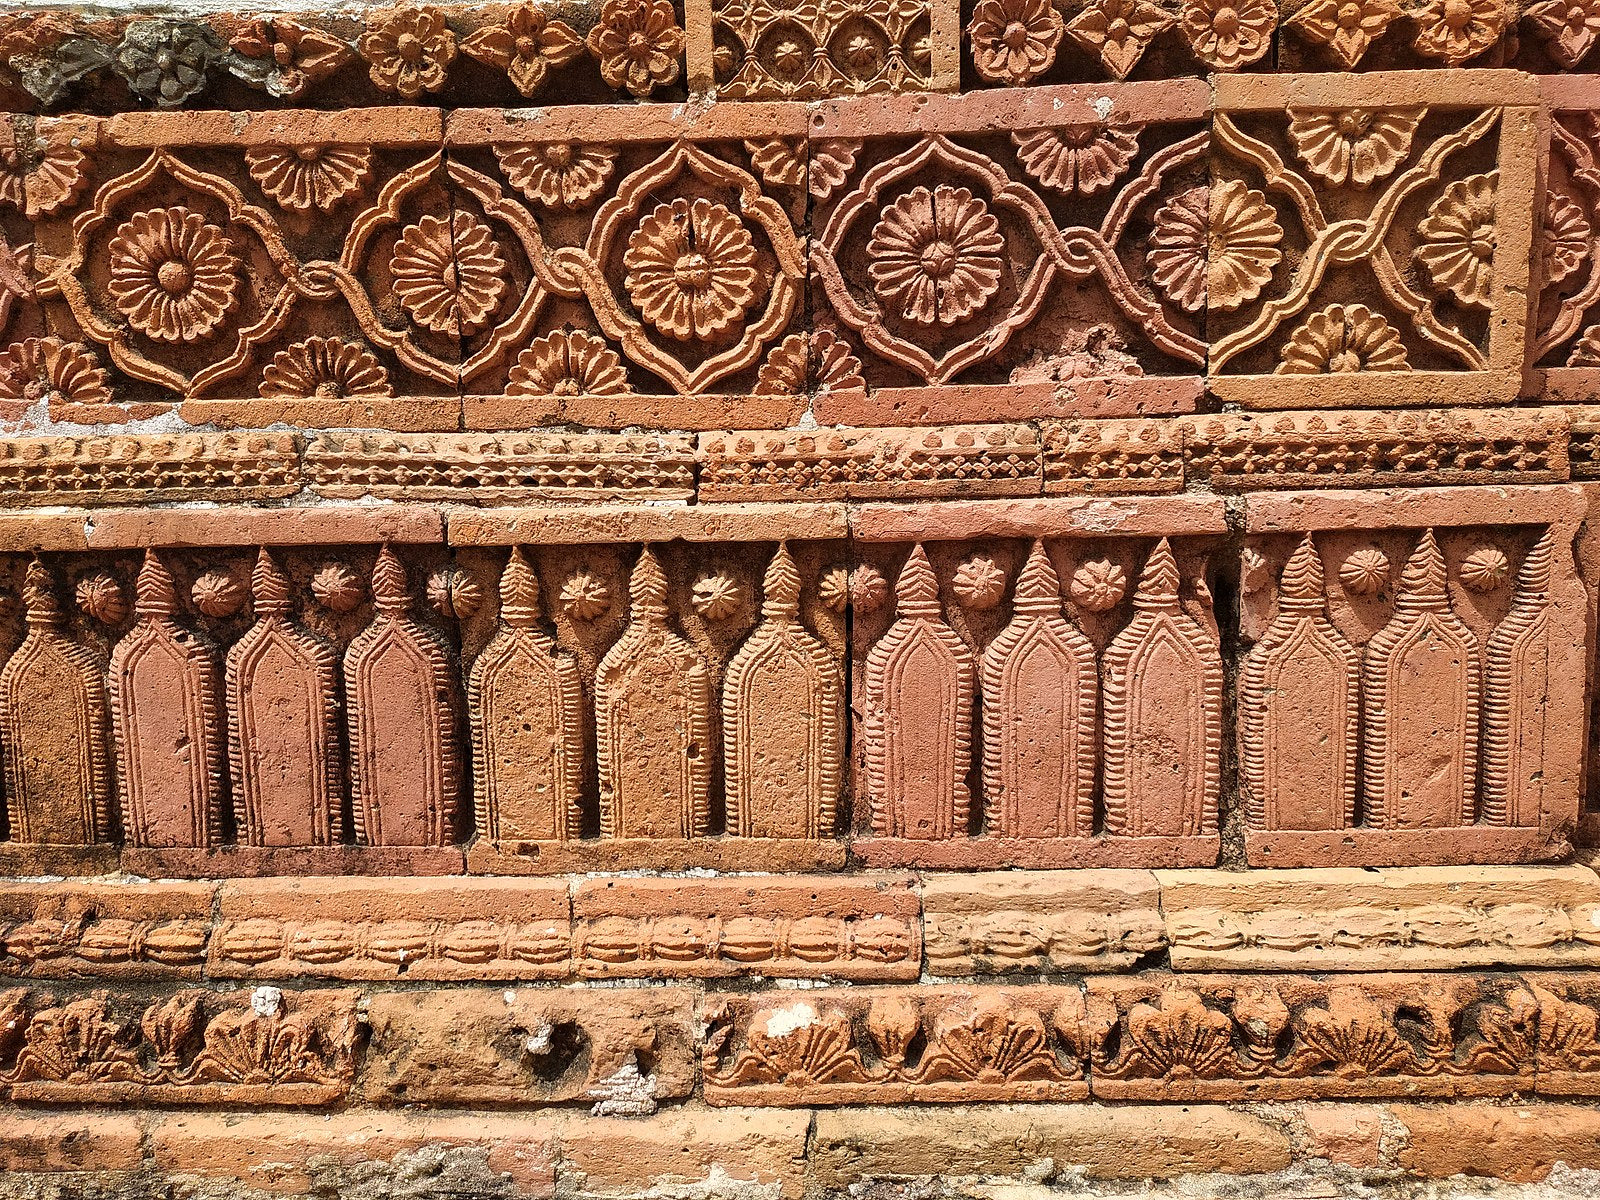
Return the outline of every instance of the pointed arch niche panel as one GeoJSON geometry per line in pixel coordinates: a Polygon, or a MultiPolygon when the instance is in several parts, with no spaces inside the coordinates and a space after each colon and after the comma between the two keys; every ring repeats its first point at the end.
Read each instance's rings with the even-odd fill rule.
{"type": "Polygon", "coordinates": [[[1051,499],[933,504],[914,510],[892,505],[864,505],[854,511],[853,708],[860,715],[855,746],[855,852],[873,865],[980,866],[1212,865],[1219,855],[1224,674],[1222,645],[1212,601],[1217,553],[1226,529],[1222,501],[1207,496],[1135,499],[1051,499]]]}
{"type": "Polygon", "coordinates": [[[1245,815],[1247,855],[1251,865],[1312,866],[1535,861],[1564,854],[1578,816],[1583,745],[1585,593],[1574,563],[1574,540],[1585,509],[1580,488],[1552,486],[1517,489],[1455,488],[1352,494],[1310,492],[1248,497],[1241,565],[1237,718],[1240,806],[1245,815]]]}

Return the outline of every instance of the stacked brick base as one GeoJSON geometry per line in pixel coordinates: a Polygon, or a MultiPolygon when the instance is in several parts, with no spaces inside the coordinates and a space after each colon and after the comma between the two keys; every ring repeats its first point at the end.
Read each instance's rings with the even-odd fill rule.
{"type": "Polygon", "coordinates": [[[1600,793],[1591,730],[1600,639],[1600,0],[908,0],[779,5],[733,0],[559,2],[301,13],[0,12],[0,1197],[703,1197],[1417,1194],[1600,1194],[1600,793]]]}

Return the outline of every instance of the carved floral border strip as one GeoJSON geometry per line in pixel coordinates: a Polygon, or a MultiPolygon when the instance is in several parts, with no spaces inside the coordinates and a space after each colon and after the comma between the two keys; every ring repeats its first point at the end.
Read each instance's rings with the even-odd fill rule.
{"type": "Polygon", "coordinates": [[[9,14],[0,28],[0,76],[11,96],[51,109],[71,100],[108,102],[115,107],[216,107],[219,103],[267,108],[278,102],[349,102],[357,97],[410,103],[439,93],[444,100],[461,94],[529,99],[556,87],[589,89],[596,100],[680,93],[685,41],[682,12],[668,0],[607,0],[598,11],[583,5],[408,6],[354,10],[347,14],[225,12],[184,17],[87,17],[69,10],[9,14]]]}
{"type": "Polygon", "coordinates": [[[55,1103],[181,1102],[256,1105],[330,1104],[346,1095],[355,1073],[359,1022],[354,992],[284,992],[271,988],[229,998],[199,990],[179,991],[130,1012],[128,997],[120,997],[117,1012],[104,992],[62,999],[20,988],[0,993],[0,1094],[19,1101],[55,1103]]]}
{"type": "Polygon", "coordinates": [[[1170,1102],[1588,1094],[1600,1069],[1594,986],[1582,975],[1429,973],[1320,979],[1288,975],[1097,978],[1083,984],[876,987],[702,995],[682,989],[515,989],[509,1000],[493,990],[288,992],[268,987],[232,997],[193,988],[159,998],[21,988],[0,993],[6,1039],[0,1043],[0,1094],[24,1103],[331,1104],[354,1098],[379,1107],[402,1104],[529,1106],[582,1100],[602,1114],[653,1112],[655,1101],[692,1094],[698,1064],[706,1101],[721,1106],[1024,1102],[1096,1099],[1170,1102]]]}
{"type": "Polygon", "coordinates": [[[0,357],[0,405],[11,419],[127,420],[179,409],[191,421],[449,429],[562,423],[704,429],[793,426],[809,405],[830,424],[892,427],[910,410],[937,422],[1196,409],[1205,390],[1255,406],[1417,405],[1447,383],[1455,403],[1510,402],[1524,386],[1569,395],[1554,358],[1583,361],[1593,233],[1583,213],[1586,113],[1559,87],[1552,92],[1555,175],[1540,212],[1531,167],[1539,91],[1525,75],[1476,71],[1370,74],[1356,84],[1315,76],[1247,76],[1221,86],[1215,114],[1199,82],[1004,90],[960,97],[829,102],[811,120],[804,105],[542,109],[535,121],[497,110],[160,114],[25,119],[17,128],[0,197],[9,268],[0,272],[0,312],[10,339],[0,357]],[[1547,289],[1523,380],[1523,287],[1529,262],[1547,289]],[[917,256],[941,242],[943,221],[953,255],[930,275],[917,256]],[[1350,278],[1367,271],[1383,294],[1352,303],[1350,278]],[[1015,133],[1008,147],[987,132],[999,122],[1015,133]],[[1207,194],[1204,157],[1219,177],[1207,194]]]}
{"type": "Polygon", "coordinates": [[[1585,0],[1543,0],[1520,11],[1500,0],[1474,0],[1462,11],[1438,1],[1365,0],[1349,15],[1328,0],[1256,0],[1234,7],[1207,0],[942,0],[896,5],[866,0],[775,9],[738,0],[675,6],[667,0],[609,0],[598,11],[577,4],[383,7],[344,14],[227,12],[176,17],[84,17],[68,9],[11,14],[0,28],[0,78],[16,106],[52,108],[73,101],[114,105],[266,107],[285,100],[320,104],[335,96],[511,103],[577,88],[597,99],[713,91],[727,99],[813,99],[845,94],[1201,75],[1276,68],[1300,71],[1409,67],[1515,66],[1548,74],[1593,68],[1597,23],[1585,0]]]}
{"type": "Polygon", "coordinates": [[[726,996],[709,1002],[709,1027],[702,1055],[706,1100],[715,1105],[806,1105],[1047,1101],[1087,1098],[1167,1101],[1508,1095],[1518,1093],[1580,1094],[1600,1067],[1592,986],[1583,976],[1346,975],[1326,982],[1303,976],[1197,976],[1091,980],[1083,986],[824,990],[807,994],[726,996]]]}

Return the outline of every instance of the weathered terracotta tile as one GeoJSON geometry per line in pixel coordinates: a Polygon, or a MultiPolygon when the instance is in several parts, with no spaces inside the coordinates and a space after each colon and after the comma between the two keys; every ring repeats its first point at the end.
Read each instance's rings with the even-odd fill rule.
{"type": "Polygon", "coordinates": [[[1473,867],[1396,868],[1379,871],[1326,867],[1313,870],[1156,872],[1171,962],[1175,970],[1345,971],[1442,970],[1459,967],[1579,967],[1593,963],[1600,954],[1600,880],[1589,867],[1473,867]]]}
{"type": "Polygon", "coordinates": [[[692,993],[679,989],[547,989],[520,987],[501,990],[463,989],[374,993],[366,999],[370,1032],[360,1084],[362,1098],[373,1104],[498,1107],[585,1101],[595,1105],[595,1115],[638,1115],[653,1112],[657,1102],[688,1095],[696,1077],[692,993]]]}
{"type": "Polygon", "coordinates": [[[49,551],[82,550],[87,548],[91,523],[88,511],[39,513],[14,510],[0,513],[0,549],[8,553],[35,553],[49,551]]]}
{"type": "Polygon", "coordinates": [[[0,1027],[22,1031],[8,1045],[7,1066],[0,1074],[0,1095],[26,1104],[180,1104],[254,1108],[266,1106],[320,1106],[340,1102],[348,1093],[356,1070],[357,993],[346,991],[287,991],[263,986],[251,992],[217,993],[190,988],[155,997],[100,992],[65,994],[37,988],[20,988],[0,993],[0,1027]]]}
{"type": "Polygon", "coordinates": [[[1112,971],[1131,969],[1142,957],[1164,949],[1166,940],[1156,876],[1146,871],[1093,871],[1011,872],[973,876],[927,872],[920,881],[928,972],[935,976],[1009,975],[1017,972],[1112,971]]]}
{"type": "Polygon", "coordinates": [[[474,872],[526,873],[630,869],[796,870],[842,866],[837,816],[846,741],[843,674],[847,569],[842,545],[825,541],[733,546],[714,544],[532,546],[476,555],[481,578],[498,580],[498,607],[487,606],[463,627],[475,754],[478,839],[470,851],[474,872]]]}
{"type": "Polygon", "coordinates": [[[589,1195],[633,1196],[652,1187],[663,1188],[706,1186],[724,1189],[750,1183],[783,1200],[796,1200],[804,1191],[808,1169],[809,1114],[753,1110],[742,1112],[677,1109],[648,1117],[567,1117],[560,1126],[562,1181],[580,1184],[589,1195]]]}
{"type": "Polygon", "coordinates": [[[933,502],[908,505],[865,503],[850,506],[850,529],[854,540],[863,543],[1028,538],[1158,537],[1178,532],[1196,535],[1223,534],[1228,528],[1223,501],[1213,496],[1191,494],[1178,497],[1099,498],[1069,497],[962,502],[933,502]]]}
{"type": "MultiPolygon", "coordinates": [[[[857,730],[855,855],[876,866],[990,867],[1210,865],[1219,853],[1221,654],[1204,579],[1209,550],[1205,537],[1154,538],[1138,501],[1086,500],[964,511],[948,506],[927,523],[927,536],[941,540],[876,544],[881,537],[919,537],[904,528],[929,517],[865,508],[857,525],[857,579],[852,633],[857,730]]],[[[1156,499],[1158,513],[1207,518],[1207,508],[1156,499]]]]}
{"type": "Polygon", "coordinates": [[[830,429],[779,432],[743,431],[699,435],[699,496],[706,501],[774,500],[783,497],[818,499],[969,496],[978,497],[1038,495],[1042,490],[1041,451],[1037,430],[1023,424],[919,428],[830,429]]]}
{"type": "Polygon", "coordinates": [[[1312,1158],[1321,1158],[1335,1164],[1367,1169],[1382,1167],[1385,1163],[1385,1150],[1392,1150],[1396,1139],[1393,1111],[1377,1105],[1338,1104],[1325,1101],[1300,1105],[1299,1115],[1304,1124],[1304,1132],[1297,1140],[1296,1150],[1312,1158]]]}
{"type": "Polygon", "coordinates": [[[920,975],[922,956],[921,912],[911,876],[888,875],[835,879],[824,877],[740,877],[711,880],[592,878],[578,882],[573,898],[573,953],[578,972],[585,977],[688,977],[751,976],[913,981],[920,975]]]}
{"type": "Polygon", "coordinates": [[[1046,422],[1041,425],[1046,493],[1146,494],[1182,492],[1185,482],[1185,441],[1189,427],[1186,423],[1149,419],[1072,422],[1046,422]]]}
{"type": "Polygon", "coordinates": [[[1317,977],[1311,975],[1092,977],[1083,1003],[1093,1032],[1090,1086],[1096,1099],[1230,1102],[1271,1099],[1501,1096],[1530,1091],[1535,1081],[1532,1021],[1539,1008],[1519,978],[1454,973],[1317,977]]]}
{"type": "Polygon", "coordinates": [[[192,882],[126,883],[103,884],[54,881],[45,883],[11,882],[0,886],[0,974],[39,978],[198,978],[205,961],[216,885],[192,882]]]}
{"type": "Polygon", "coordinates": [[[287,879],[233,880],[221,886],[207,969],[213,978],[262,979],[308,977],[347,979],[521,979],[565,977],[571,970],[570,912],[566,881],[534,882],[482,879],[287,879]]]}
{"type": "Polygon", "coordinates": [[[444,541],[444,516],[438,508],[404,503],[380,506],[343,505],[267,508],[228,505],[203,509],[178,509],[123,507],[83,514],[87,545],[98,550],[112,550],[178,547],[281,547],[287,550],[343,543],[374,545],[382,543],[419,545],[444,541]]]}
{"type": "MultiPolygon", "coordinates": [[[[1600,78],[1552,75],[1539,81],[1548,109],[1542,160],[1545,177],[1539,216],[1540,241],[1533,266],[1534,310],[1530,323],[1523,394],[1540,397],[1551,403],[1594,404],[1600,397],[1600,261],[1596,255],[1595,211],[1600,211],[1600,186],[1596,174],[1596,156],[1600,151],[1600,78]]],[[[1559,26],[1560,39],[1549,40],[1551,10],[1534,7],[1524,24],[1536,31],[1523,45],[1547,44],[1574,50],[1587,41],[1590,53],[1596,34],[1587,26],[1559,26]]]]}
{"type": "Polygon", "coordinates": [[[958,97],[888,97],[871,104],[837,101],[823,104],[810,129],[813,190],[812,292],[815,330],[851,356],[851,368],[835,382],[843,408],[823,402],[818,420],[883,424],[922,412],[1056,417],[1131,415],[1190,407],[1206,353],[1194,295],[1160,293],[1144,244],[1148,225],[1175,203],[1204,207],[1207,91],[1194,80],[976,93],[958,97]],[[949,227],[949,261],[925,256],[949,227]]]}
{"type": "Polygon", "coordinates": [[[185,1112],[163,1114],[149,1123],[147,1142],[152,1165],[161,1172],[179,1173],[207,1187],[229,1180],[242,1188],[299,1197],[391,1165],[400,1172],[410,1163],[425,1161],[453,1183],[513,1184],[521,1197],[553,1196],[559,1147],[556,1118],[531,1121],[525,1116],[489,1113],[458,1115],[363,1110],[325,1116],[308,1122],[301,1114],[253,1113],[242,1121],[237,1113],[185,1112]]]}
{"type": "MultiPolygon", "coordinates": [[[[1452,70],[1340,76],[1223,76],[1218,79],[1212,155],[1207,303],[1208,386],[1219,398],[1254,408],[1408,407],[1510,402],[1520,391],[1529,266],[1536,226],[1538,91],[1532,78],[1515,73],[1452,70]],[[1384,114],[1352,137],[1340,126],[1377,108],[1384,114]]],[[[1175,263],[1194,246],[1193,225],[1169,220],[1153,236],[1175,263]]]]}
{"type": "Polygon", "coordinates": [[[1281,488],[1429,486],[1465,484],[1560,482],[1577,472],[1575,459],[1569,463],[1568,430],[1576,427],[1568,412],[1549,408],[1526,410],[1367,411],[1217,414],[1185,420],[1184,458],[1188,482],[1231,493],[1281,488]]]}
{"type": "Polygon", "coordinates": [[[1556,974],[1530,974],[1521,978],[1526,992],[1520,1006],[1537,1014],[1537,1038],[1534,1051],[1536,1066],[1536,1090],[1540,1095],[1581,1097],[1593,1094],[1600,1067],[1600,1044],[1594,1031],[1600,1018],[1600,992],[1591,973],[1556,974]]]}
{"type": "MultiPolygon", "coordinates": [[[[4,763],[7,833],[13,842],[45,846],[85,847],[112,842],[115,817],[115,788],[109,695],[99,655],[72,636],[56,573],[36,557],[27,566],[20,581],[26,632],[0,670],[0,753],[4,763]]],[[[89,593],[101,592],[105,576],[87,576],[89,593]]]]}
{"type": "Polygon", "coordinates": [[[834,502],[777,501],[671,506],[649,506],[588,502],[581,507],[552,505],[484,510],[454,509],[447,513],[449,543],[454,546],[567,545],[613,542],[660,542],[680,539],[691,543],[801,540],[843,538],[848,532],[845,504],[834,502]]]}
{"type": "Polygon", "coordinates": [[[128,435],[0,439],[0,501],[12,506],[100,505],[205,501],[233,502],[287,497],[300,491],[300,440],[289,433],[235,434],[193,433],[173,436],[128,435]]]}
{"type": "Polygon", "coordinates": [[[706,1100],[715,1106],[812,1106],[1079,1100],[1088,1097],[1085,1063],[1076,1046],[1083,995],[1077,987],[859,988],[736,994],[719,997],[708,1009],[702,1080],[706,1100]]]}
{"type": "Polygon", "coordinates": [[[97,1113],[90,1117],[64,1113],[42,1114],[9,1113],[0,1132],[0,1171],[61,1173],[94,1170],[99,1171],[134,1170],[142,1165],[142,1125],[132,1114],[97,1113]]]}
{"type": "Polygon", "coordinates": [[[1578,1105],[1535,1104],[1508,1106],[1480,1104],[1455,1104],[1444,1106],[1392,1105],[1387,1112],[1404,1131],[1405,1141],[1397,1156],[1399,1166],[1412,1175],[1430,1179],[1471,1174],[1522,1182],[1544,1180],[1558,1163],[1579,1170],[1594,1170],[1600,1163],[1596,1150],[1600,1136],[1594,1109],[1578,1105]]]}
{"type": "Polygon", "coordinates": [[[1240,786],[1246,815],[1248,853],[1253,865],[1312,866],[1536,861],[1563,857],[1578,813],[1583,730],[1566,715],[1581,709],[1584,673],[1580,655],[1588,603],[1570,553],[1585,501],[1578,487],[1532,487],[1267,495],[1247,497],[1241,634],[1254,645],[1242,662],[1239,687],[1240,786]]]}

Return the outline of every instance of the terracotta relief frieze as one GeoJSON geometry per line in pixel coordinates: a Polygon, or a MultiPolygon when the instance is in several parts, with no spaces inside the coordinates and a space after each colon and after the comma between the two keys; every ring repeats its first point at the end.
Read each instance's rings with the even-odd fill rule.
{"type": "Polygon", "coordinates": [[[1541,867],[1401,868],[1379,871],[1331,867],[1258,873],[1241,889],[1236,873],[1206,871],[1157,873],[1173,966],[1179,970],[1322,971],[1445,970],[1463,966],[1588,967],[1600,952],[1600,928],[1594,919],[1600,896],[1593,873],[1582,866],[1541,867]]]}
{"type": "Polygon", "coordinates": [[[944,419],[1193,410],[1206,349],[1196,318],[1204,306],[1195,271],[1165,260],[1147,239],[1171,220],[1187,220],[1196,239],[1205,227],[1206,94],[1168,83],[1160,88],[1058,89],[885,102],[871,112],[845,101],[826,105],[812,129],[814,325],[852,348],[868,395],[838,387],[816,403],[820,421],[889,424],[899,411],[940,411],[944,419]],[[1090,410],[1077,402],[1081,382],[1090,410]]]}
{"type": "MultiPolygon", "coordinates": [[[[937,501],[824,505],[460,509],[384,510],[383,526],[408,542],[302,545],[306,519],[287,511],[192,521],[232,545],[148,547],[156,526],[112,512],[88,522],[105,548],[5,560],[6,578],[25,602],[10,618],[10,722],[0,748],[13,775],[4,854],[19,867],[120,862],[141,874],[556,873],[602,869],[838,869],[849,859],[883,867],[1177,867],[1215,864],[1225,821],[1240,812],[1254,866],[1540,861],[1564,855],[1577,823],[1584,729],[1561,717],[1579,704],[1586,599],[1572,557],[1586,502],[1577,486],[1251,493],[1231,535],[1221,497],[1093,495],[937,501]],[[1237,766],[1223,754],[1224,680],[1235,669],[1237,766]],[[76,683],[44,690],[33,676],[53,662],[76,683]],[[62,728],[96,732],[58,752],[62,728]],[[48,692],[51,721],[24,699],[48,692]]],[[[324,509],[318,522],[364,529],[362,512],[324,509]]]]}
{"type": "Polygon", "coordinates": [[[0,1095],[26,1104],[195,1103],[226,1108],[356,1102],[371,1106],[512,1107],[583,1103],[597,1115],[645,1115],[690,1093],[698,1074],[712,1106],[808,1107],[862,1104],[1032,1103],[1088,1100],[1234,1103],[1261,1100],[1576,1096],[1588,1094],[1600,1065],[1594,986],[1582,974],[1437,972],[1317,977],[1279,974],[1097,977],[1086,982],[985,986],[944,984],[694,993],[683,987],[287,991],[268,986],[230,995],[191,987],[154,1001],[129,994],[20,987],[0,993],[10,1035],[0,1050],[0,1095]]]}
{"type": "Polygon", "coordinates": [[[734,0],[680,7],[667,0],[613,0],[605,4],[385,7],[335,14],[198,13],[179,17],[82,15],[67,10],[17,13],[9,18],[0,52],[0,80],[8,108],[272,108],[284,103],[323,107],[343,96],[357,103],[519,104],[562,96],[588,103],[681,98],[686,88],[727,100],[814,99],[842,95],[1166,78],[1267,70],[1324,71],[1515,66],[1545,75],[1594,68],[1596,36],[1584,10],[1543,2],[1519,11],[1497,0],[1475,0],[1465,9],[1370,0],[1347,12],[1323,0],[1257,1],[1234,8],[1203,0],[1157,3],[942,0],[897,6],[861,2],[774,10],[734,0]]]}
{"type": "Polygon", "coordinates": [[[1306,78],[1290,87],[1279,77],[1225,78],[1219,85],[1212,140],[1213,181],[1208,219],[1213,251],[1207,261],[1208,386],[1220,397],[1254,407],[1407,406],[1447,395],[1452,403],[1507,403],[1520,391],[1536,181],[1537,86],[1527,77],[1453,72],[1306,78]]]}
{"type": "Polygon", "coordinates": [[[335,13],[205,12],[182,16],[80,14],[69,10],[9,14],[0,59],[7,109],[24,111],[82,104],[85,108],[275,108],[284,103],[318,106],[422,102],[516,104],[557,94],[592,102],[682,96],[685,38],[683,12],[669,0],[609,0],[600,6],[531,4],[374,7],[335,13]]]}
{"type": "Polygon", "coordinates": [[[1203,971],[1352,973],[1399,970],[1588,968],[1600,957],[1600,883],[1586,866],[1323,868],[1279,871],[1101,870],[668,878],[633,875],[536,880],[477,877],[419,879],[279,877],[222,882],[10,882],[0,888],[0,975],[31,980],[114,980],[171,986],[184,981],[397,980],[449,982],[763,978],[870,983],[968,980],[1122,974],[1165,963],[1180,976],[1203,971]]]}
{"type": "Polygon", "coordinates": [[[1593,1031],[1593,992],[1584,976],[1480,976],[1464,974],[1348,975],[1323,981],[1305,976],[1189,976],[1178,978],[1096,978],[1086,985],[833,990],[725,996],[714,1005],[702,1059],[707,1100],[716,1105],[824,1105],[1081,1099],[1190,1101],[1259,1099],[1506,1096],[1539,1090],[1576,1095],[1600,1063],[1593,1031]]]}
{"type": "Polygon", "coordinates": [[[53,506],[68,503],[104,505],[162,500],[176,502],[199,500],[249,501],[288,497],[301,490],[301,440],[289,433],[218,434],[197,432],[171,436],[127,435],[64,437],[8,437],[0,440],[0,496],[9,507],[53,506]]]}
{"type": "Polygon", "coordinates": [[[1579,711],[1583,670],[1576,657],[1588,605],[1570,553],[1583,499],[1575,488],[1526,489],[1512,512],[1502,494],[1464,490],[1383,494],[1381,519],[1376,495],[1348,505],[1332,493],[1250,499],[1246,523],[1257,533],[1243,553],[1247,593],[1242,632],[1255,643],[1244,660],[1239,687],[1240,774],[1251,862],[1278,866],[1536,859],[1562,856],[1579,811],[1582,738],[1564,714],[1579,711]]]}
{"type": "Polygon", "coordinates": [[[856,528],[861,592],[854,605],[855,701],[866,713],[859,730],[856,851],[869,861],[942,865],[1133,865],[1213,862],[1219,848],[1222,661],[1210,599],[1205,528],[1221,529],[1221,512],[1203,502],[1132,516],[1115,538],[1086,541],[1073,537],[1074,508],[1007,508],[995,501],[996,526],[983,538],[885,506],[864,511],[856,528]],[[885,545],[897,525],[934,535],[909,547],[885,545]],[[1151,537],[1181,511],[1189,538],[1151,537]]]}
{"type": "Polygon", "coordinates": [[[27,987],[0,992],[0,1019],[9,1033],[0,1052],[0,1094],[17,1101],[53,1103],[187,1103],[237,1105],[327,1105],[347,1096],[354,1076],[358,1022],[354,992],[284,992],[274,987],[228,996],[196,989],[176,991],[152,1004],[130,995],[59,996],[27,987]]]}

